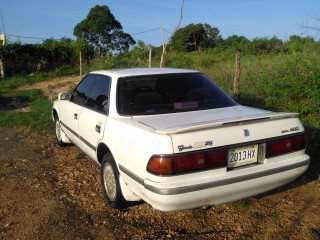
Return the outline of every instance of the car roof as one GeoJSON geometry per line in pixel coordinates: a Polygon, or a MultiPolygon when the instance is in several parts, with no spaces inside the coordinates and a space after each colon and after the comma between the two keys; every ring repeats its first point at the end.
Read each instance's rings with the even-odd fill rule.
{"type": "Polygon", "coordinates": [[[122,77],[133,76],[150,75],[165,74],[184,73],[194,73],[199,71],[185,69],[165,68],[128,68],[126,69],[118,69],[102,70],[91,72],[91,74],[98,74],[107,75],[113,77],[122,77]]]}

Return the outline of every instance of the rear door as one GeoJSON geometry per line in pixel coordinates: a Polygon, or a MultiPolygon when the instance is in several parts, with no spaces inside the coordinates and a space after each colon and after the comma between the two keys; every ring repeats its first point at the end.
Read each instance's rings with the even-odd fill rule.
{"type": "Polygon", "coordinates": [[[109,77],[100,75],[94,75],[94,83],[90,91],[86,105],[82,110],[80,115],[78,128],[80,140],[81,140],[83,150],[92,158],[96,161],[96,148],[99,141],[103,138],[104,130],[106,123],[108,114],[109,106],[109,96],[110,84],[111,82],[109,77]]]}

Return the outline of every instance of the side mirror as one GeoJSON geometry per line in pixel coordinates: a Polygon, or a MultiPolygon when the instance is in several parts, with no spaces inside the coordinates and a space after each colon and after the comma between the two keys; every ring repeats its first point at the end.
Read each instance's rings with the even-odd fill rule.
{"type": "Polygon", "coordinates": [[[69,100],[71,96],[72,95],[68,92],[61,92],[63,93],[59,93],[58,98],[58,100],[69,100]]]}

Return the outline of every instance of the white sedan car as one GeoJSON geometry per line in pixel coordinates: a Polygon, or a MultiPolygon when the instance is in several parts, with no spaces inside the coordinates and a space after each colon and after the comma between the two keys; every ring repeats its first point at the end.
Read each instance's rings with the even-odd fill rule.
{"type": "Polygon", "coordinates": [[[76,145],[94,161],[101,169],[101,179],[107,202],[114,208],[122,208],[126,201],[134,201],[143,200],[161,211],[170,211],[194,208],[205,205],[217,205],[259,194],[289,183],[305,172],[308,167],[310,159],[305,153],[306,143],[304,129],[296,113],[279,113],[242,106],[231,99],[212,81],[198,71],[178,69],[151,68],[147,69],[129,69],[97,71],[87,74],[72,93],[60,93],[58,99],[54,102],[52,111],[58,145],[72,143],[76,145]]]}

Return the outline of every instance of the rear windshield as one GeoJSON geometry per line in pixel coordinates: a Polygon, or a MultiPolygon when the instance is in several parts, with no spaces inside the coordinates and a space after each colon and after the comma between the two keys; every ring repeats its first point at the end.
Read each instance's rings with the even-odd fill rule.
{"type": "Polygon", "coordinates": [[[117,89],[118,113],[122,115],[139,115],[162,114],[179,112],[194,111],[228,107],[238,105],[216,85],[209,79],[201,73],[180,73],[178,74],[154,75],[119,78],[117,89]]]}

